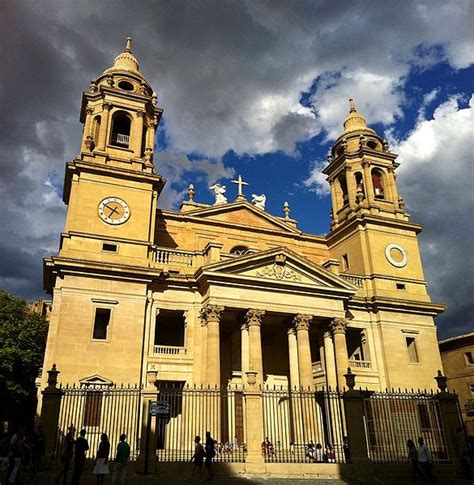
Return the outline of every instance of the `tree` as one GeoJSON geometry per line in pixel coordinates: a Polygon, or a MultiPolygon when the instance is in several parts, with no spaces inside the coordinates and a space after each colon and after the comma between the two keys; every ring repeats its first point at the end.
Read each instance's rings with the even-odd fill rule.
{"type": "Polygon", "coordinates": [[[21,421],[25,424],[33,419],[36,401],[36,392],[35,380],[42,364],[48,328],[46,317],[33,312],[28,308],[26,300],[10,294],[4,290],[0,290],[0,420],[6,420],[16,422],[21,421]]]}

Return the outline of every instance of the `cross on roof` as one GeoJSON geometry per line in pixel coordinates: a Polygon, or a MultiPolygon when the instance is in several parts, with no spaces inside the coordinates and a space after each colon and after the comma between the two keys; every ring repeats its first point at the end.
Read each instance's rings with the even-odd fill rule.
{"type": "Polygon", "coordinates": [[[245,200],[245,196],[244,196],[242,188],[243,188],[243,185],[249,185],[248,183],[243,181],[241,175],[239,175],[237,180],[233,180],[230,182],[235,183],[238,185],[238,194],[236,198],[236,200],[245,200]]]}

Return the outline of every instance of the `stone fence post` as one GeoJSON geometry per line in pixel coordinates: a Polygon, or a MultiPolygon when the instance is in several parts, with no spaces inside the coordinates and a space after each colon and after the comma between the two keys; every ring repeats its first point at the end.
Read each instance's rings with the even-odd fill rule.
{"type": "Polygon", "coordinates": [[[251,370],[246,372],[247,378],[247,385],[244,390],[244,395],[246,407],[246,443],[247,447],[246,470],[247,473],[260,473],[264,472],[264,462],[261,447],[261,443],[263,440],[264,427],[263,414],[263,392],[260,386],[257,385],[257,372],[251,370]]]}
{"type": "Polygon", "coordinates": [[[344,376],[348,390],[344,392],[343,397],[345,417],[346,429],[349,443],[351,460],[354,468],[354,473],[360,476],[369,476],[372,472],[372,467],[368,455],[366,433],[364,422],[364,394],[360,391],[354,389],[356,375],[352,373],[349,367],[347,372],[344,376]]]}
{"type": "Polygon", "coordinates": [[[447,392],[446,377],[444,377],[439,369],[435,379],[440,390],[437,395],[443,427],[446,439],[446,445],[450,461],[460,467],[462,459],[458,444],[458,433],[463,431],[463,426],[460,420],[460,416],[458,408],[458,398],[454,393],[447,392]]]}
{"type": "Polygon", "coordinates": [[[63,392],[57,386],[57,377],[60,372],[56,368],[56,364],[53,364],[52,368],[48,371],[48,386],[41,392],[42,396],[42,405],[41,409],[40,422],[43,427],[45,434],[45,456],[49,459],[53,456],[56,440],[59,418],[61,403],[63,392]]]}

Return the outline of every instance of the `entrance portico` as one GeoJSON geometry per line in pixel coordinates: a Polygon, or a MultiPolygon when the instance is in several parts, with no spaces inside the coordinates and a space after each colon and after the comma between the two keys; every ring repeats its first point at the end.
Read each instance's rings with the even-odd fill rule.
{"type": "Polygon", "coordinates": [[[201,384],[214,386],[230,382],[238,383],[249,369],[257,372],[257,384],[275,384],[294,387],[310,388],[314,385],[310,330],[314,329],[324,343],[324,365],[326,369],[326,386],[343,386],[343,375],[347,370],[348,360],[345,333],[346,325],[344,303],[355,291],[351,284],[284,248],[271,250],[205,266],[199,272],[198,283],[204,301],[200,313],[203,348],[201,384]],[[270,339],[274,342],[268,348],[265,342],[270,339]],[[220,362],[223,358],[226,363],[223,368],[220,362]]]}

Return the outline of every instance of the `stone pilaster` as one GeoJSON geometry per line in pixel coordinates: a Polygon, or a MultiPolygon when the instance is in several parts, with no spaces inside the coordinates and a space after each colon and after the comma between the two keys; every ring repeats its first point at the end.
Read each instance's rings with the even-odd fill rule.
{"type": "Polygon", "coordinates": [[[313,317],[312,315],[307,315],[299,314],[294,317],[293,322],[297,336],[298,357],[299,373],[300,385],[305,388],[313,387],[314,382],[313,377],[309,333],[309,327],[313,317]]]}
{"type": "Polygon", "coordinates": [[[206,376],[206,384],[213,386],[217,386],[220,385],[220,342],[219,329],[221,316],[224,310],[223,306],[207,304],[201,308],[200,314],[200,318],[203,326],[207,327],[207,349],[205,361],[201,364],[205,367],[201,370],[206,376]]]}
{"type": "Polygon", "coordinates": [[[249,365],[251,370],[257,372],[257,385],[263,384],[263,360],[261,340],[261,325],[266,311],[255,309],[249,309],[246,313],[244,319],[248,329],[249,345],[249,365]]]}
{"type": "Polygon", "coordinates": [[[342,318],[334,318],[330,324],[330,329],[332,333],[334,342],[337,378],[337,383],[340,389],[343,389],[345,385],[345,380],[344,375],[347,370],[348,364],[348,358],[346,340],[345,334],[347,325],[347,320],[342,318]]]}
{"type": "Polygon", "coordinates": [[[133,148],[134,156],[141,159],[142,153],[142,141],[143,135],[142,137],[144,122],[144,112],[138,109],[132,128],[132,144],[131,148],[133,148]]]}
{"type": "Polygon", "coordinates": [[[103,110],[101,116],[101,122],[98,142],[97,144],[97,148],[100,152],[105,150],[107,134],[109,129],[109,125],[110,111],[112,107],[110,103],[103,103],[103,110]]]}

